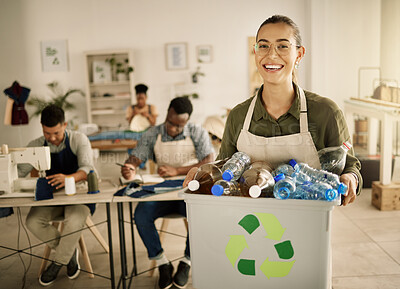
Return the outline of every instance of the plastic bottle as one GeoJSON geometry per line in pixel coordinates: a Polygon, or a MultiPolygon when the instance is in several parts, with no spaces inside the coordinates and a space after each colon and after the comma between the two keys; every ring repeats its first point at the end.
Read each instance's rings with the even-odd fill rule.
{"type": "Polygon", "coordinates": [[[289,164],[284,163],[282,164],[281,164],[274,170],[272,174],[274,177],[279,174],[282,173],[286,175],[284,176],[290,176],[292,175],[294,171],[293,167],[289,164]]]}
{"type": "Polygon", "coordinates": [[[274,178],[275,182],[275,185],[273,190],[274,196],[275,198],[280,199],[286,199],[290,198],[293,193],[294,193],[296,189],[296,185],[294,180],[290,177],[284,177],[286,176],[282,173],[283,174],[279,174],[274,178]]]}
{"type": "Polygon", "coordinates": [[[262,192],[265,192],[264,198],[268,196],[268,193],[272,193],[273,188],[275,183],[274,178],[271,173],[271,169],[270,165],[266,162],[260,161],[252,163],[250,168],[244,171],[242,175],[239,180],[240,186],[241,184],[243,194],[248,194],[251,198],[256,198],[260,197],[262,192]]]}
{"type": "Polygon", "coordinates": [[[89,174],[87,175],[88,189],[88,194],[96,194],[100,192],[98,186],[98,179],[96,173],[95,174],[94,170],[90,170],[89,174]]]}
{"type": "Polygon", "coordinates": [[[241,194],[241,190],[239,184],[235,181],[227,181],[222,179],[215,182],[211,189],[212,194],[216,196],[226,195],[229,196],[240,196],[241,194]]]}
{"type": "Polygon", "coordinates": [[[296,188],[295,191],[292,196],[293,199],[306,199],[308,194],[310,193],[311,187],[313,185],[312,183],[308,181],[301,184],[296,184],[296,188]]]}
{"type": "Polygon", "coordinates": [[[228,159],[227,157],[226,159],[211,163],[205,164],[199,167],[195,175],[193,180],[188,183],[188,187],[189,191],[201,194],[211,194],[211,188],[215,181],[222,179],[222,171],[221,169],[228,159]]]}
{"type": "Polygon", "coordinates": [[[223,174],[222,173],[222,178],[227,181],[238,180],[242,174],[249,166],[251,162],[251,161],[250,157],[246,154],[242,152],[236,152],[224,165],[222,168],[223,174]]]}
{"type": "Polygon", "coordinates": [[[301,173],[305,174],[311,178],[310,182],[315,183],[319,182],[323,183],[327,183],[332,186],[332,188],[337,190],[339,194],[343,194],[347,191],[347,187],[345,184],[341,183],[339,178],[338,175],[322,170],[318,170],[311,167],[304,163],[298,163],[293,159],[288,163],[290,163],[294,169],[296,174],[301,172],[301,173]]]}
{"type": "Polygon", "coordinates": [[[318,154],[321,165],[321,169],[331,172],[335,174],[340,175],[343,171],[345,166],[347,153],[352,147],[351,143],[347,141],[343,142],[341,146],[331,147],[327,147],[318,151],[318,154]]]}
{"type": "Polygon", "coordinates": [[[331,201],[335,200],[338,196],[338,191],[334,189],[329,185],[330,184],[317,182],[312,185],[309,192],[306,196],[305,199],[312,200],[322,200],[331,201]]]}

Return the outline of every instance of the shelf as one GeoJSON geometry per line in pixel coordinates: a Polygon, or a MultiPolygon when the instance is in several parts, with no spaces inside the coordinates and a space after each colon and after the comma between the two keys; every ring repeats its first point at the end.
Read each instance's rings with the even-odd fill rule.
{"type": "Polygon", "coordinates": [[[128,79],[127,81],[116,81],[100,83],[95,83],[91,82],[90,85],[90,87],[99,87],[114,86],[118,86],[125,85],[129,86],[130,83],[128,79]]]}
{"type": "Polygon", "coordinates": [[[128,95],[124,96],[120,96],[104,97],[91,97],[91,101],[96,102],[94,101],[103,102],[109,101],[124,100],[129,100],[132,98],[128,95]]]}
{"type": "Polygon", "coordinates": [[[105,115],[114,115],[116,114],[121,115],[122,113],[123,117],[125,115],[125,111],[124,110],[106,109],[97,110],[92,110],[91,114],[94,116],[105,115]]]}

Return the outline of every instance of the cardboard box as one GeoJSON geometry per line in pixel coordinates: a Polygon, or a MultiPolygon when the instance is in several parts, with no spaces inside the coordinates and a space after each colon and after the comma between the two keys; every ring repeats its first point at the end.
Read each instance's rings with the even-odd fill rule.
{"type": "Polygon", "coordinates": [[[372,183],[372,194],[371,201],[372,205],[379,209],[383,211],[396,210],[400,210],[400,184],[396,184],[382,185],[380,182],[376,181],[372,183]]]}

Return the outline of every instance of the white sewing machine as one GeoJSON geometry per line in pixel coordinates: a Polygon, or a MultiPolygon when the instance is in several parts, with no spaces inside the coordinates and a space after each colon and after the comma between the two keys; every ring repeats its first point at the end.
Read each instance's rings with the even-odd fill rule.
{"type": "Polygon", "coordinates": [[[37,178],[18,178],[17,164],[29,163],[39,172],[39,177],[43,177],[47,174],[45,171],[50,169],[51,164],[50,151],[49,147],[32,147],[8,149],[7,145],[3,145],[0,154],[0,198],[9,197],[28,197],[33,196],[36,185],[37,178]]]}

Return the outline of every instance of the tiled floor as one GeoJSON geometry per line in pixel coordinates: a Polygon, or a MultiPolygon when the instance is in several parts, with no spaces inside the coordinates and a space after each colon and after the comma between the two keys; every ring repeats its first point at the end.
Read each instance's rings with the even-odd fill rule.
{"type": "MultiPolygon", "coordinates": [[[[371,189],[365,189],[354,204],[346,207],[338,207],[334,209],[332,223],[333,275],[333,288],[338,289],[400,289],[400,211],[394,211],[382,212],[371,206],[371,189]]],[[[28,209],[21,208],[21,223],[18,212],[12,216],[0,219],[0,288],[22,288],[23,284],[24,268],[23,261],[26,268],[25,288],[42,288],[37,279],[37,275],[40,262],[38,258],[31,258],[25,254],[17,255],[2,259],[11,252],[2,247],[15,247],[19,243],[19,248],[25,248],[28,244],[25,232],[20,224],[24,222],[28,209]]],[[[169,231],[175,234],[168,234],[163,242],[167,255],[176,267],[183,254],[185,239],[185,228],[181,219],[170,220],[169,231]]],[[[153,277],[148,276],[149,263],[143,244],[135,231],[138,266],[138,271],[143,273],[134,278],[134,288],[158,288],[157,283],[158,274],[157,269],[153,277]]],[[[69,280],[66,276],[65,269],[61,269],[57,281],[48,288],[110,288],[110,282],[99,276],[91,279],[83,271],[77,280],[69,280]]],[[[108,256],[90,232],[84,232],[85,239],[88,247],[93,268],[96,273],[105,276],[109,276],[109,269],[108,256]]],[[[117,217],[116,205],[112,205],[113,235],[114,260],[116,276],[120,275],[117,217]]],[[[95,223],[105,220],[105,205],[99,205],[93,219],[95,223]]],[[[127,234],[128,262],[131,269],[132,263],[130,244],[130,236],[127,234]]],[[[118,168],[102,164],[101,168],[103,172],[118,172],[118,168]]],[[[36,255],[42,255],[43,246],[38,246],[33,249],[32,253],[36,255]]],[[[106,230],[105,224],[101,224],[97,227],[106,239],[106,230]]],[[[39,244],[38,240],[29,233],[31,244],[39,244]]],[[[125,205],[125,213],[128,217],[128,207],[125,205]]],[[[193,288],[190,280],[189,289],[193,288]]],[[[122,161],[117,158],[111,161],[122,161]]]]}

